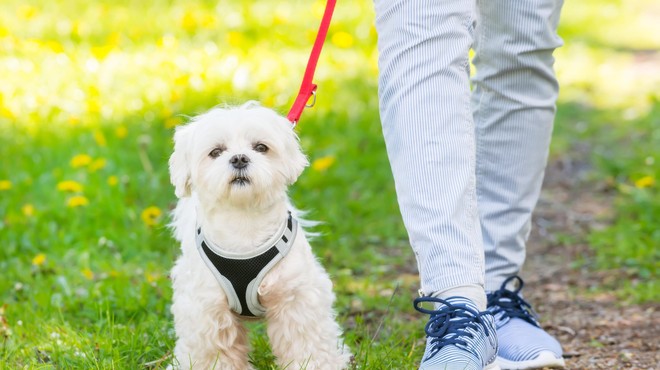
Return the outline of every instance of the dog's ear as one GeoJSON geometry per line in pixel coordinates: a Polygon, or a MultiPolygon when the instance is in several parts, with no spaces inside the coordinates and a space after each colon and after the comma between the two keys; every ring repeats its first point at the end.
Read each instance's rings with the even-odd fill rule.
{"type": "Polygon", "coordinates": [[[169,160],[170,179],[175,188],[175,195],[179,198],[187,197],[191,195],[191,185],[190,151],[192,136],[192,124],[177,127],[174,136],[174,151],[169,160]]]}
{"type": "Polygon", "coordinates": [[[298,138],[294,131],[290,134],[294,137],[290,141],[290,145],[287,145],[287,159],[285,163],[286,169],[286,177],[287,185],[293,184],[298,178],[301,174],[304,169],[309,165],[309,161],[302,151],[298,138]]]}

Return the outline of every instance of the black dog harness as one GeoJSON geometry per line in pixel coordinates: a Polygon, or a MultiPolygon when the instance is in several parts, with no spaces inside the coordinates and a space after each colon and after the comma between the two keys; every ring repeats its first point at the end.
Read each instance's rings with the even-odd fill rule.
{"type": "Polygon", "coordinates": [[[224,251],[213,243],[205,239],[201,227],[197,227],[196,234],[197,246],[201,256],[225,292],[230,306],[233,311],[243,316],[260,317],[265,315],[265,309],[260,303],[258,297],[258,288],[265,276],[280,260],[284,258],[291,248],[297,232],[297,222],[289,212],[288,218],[273,237],[254,251],[247,254],[241,254],[224,251]]]}

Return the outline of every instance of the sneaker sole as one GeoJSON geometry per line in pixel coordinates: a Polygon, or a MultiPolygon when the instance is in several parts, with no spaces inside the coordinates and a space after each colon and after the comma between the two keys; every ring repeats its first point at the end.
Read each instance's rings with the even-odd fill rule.
{"type": "Polygon", "coordinates": [[[495,362],[488,365],[483,369],[486,370],[502,370],[500,366],[496,363],[498,362],[495,362]]]}
{"type": "Polygon", "coordinates": [[[502,370],[524,370],[548,368],[559,369],[565,368],[565,362],[563,358],[556,358],[554,354],[550,352],[541,352],[535,359],[526,361],[511,361],[498,356],[495,363],[499,365],[502,370]]]}

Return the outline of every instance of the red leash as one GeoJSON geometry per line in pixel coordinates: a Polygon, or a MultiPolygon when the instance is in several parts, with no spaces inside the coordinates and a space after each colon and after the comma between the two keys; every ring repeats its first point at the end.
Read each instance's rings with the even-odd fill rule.
{"type": "Polygon", "coordinates": [[[298,95],[291,108],[287,116],[290,122],[295,126],[299,120],[305,107],[310,107],[314,105],[316,100],[316,93],[317,85],[313,83],[313,78],[316,67],[328,30],[336,2],[336,0],[328,0],[326,6],[316,39],[313,46],[303,79],[298,95]],[[314,99],[311,105],[306,104],[314,94],[314,99]]]}

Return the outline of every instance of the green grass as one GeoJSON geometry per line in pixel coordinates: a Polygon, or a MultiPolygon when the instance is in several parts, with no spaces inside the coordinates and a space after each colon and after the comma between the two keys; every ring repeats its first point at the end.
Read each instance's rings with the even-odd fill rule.
{"type": "MultiPolygon", "coordinates": [[[[295,96],[322,8],[322,2],[234,2],[186,1],[155,2],[109,1],[26,2],[7,0],[0,5],[0,138],[0,308],[0,368],[101,368],[134,369],[164,357],[173,346],[168,272],[178,251],[166,226],[168,213],[175,201],[167,172],[173,126],[219,103],[255,99],[284,113],[295,96]],[[62,181],[75,181],[82,189],[57,190],[62,181]],[[88,203],[77,207],[67,206],[73,201],[88,203]]],[[[422,319],[411,310],[417,284],[416,267],[399,214],[378,120],[376,46],[371,1],[340,3],[318,69],[319,98],[316,107],[306,111],[299,127],[302,144],[313,164],[290,191],[294,203],[322,223],[313,248],[335,279],[339,317],[361,368],[414,369],[423,351],[422,319]]],[[[556,54],[562,89],[553,155],[572,150],[582,140],[593,144],[594,180],[610,184],[616,200],[612,226],[591,235],[599,268],[623,267],[636,283],[619,287],[637,300],[657,300],[657,221],[660,217],[658,193],[658,178],[659,144],[657,75],[639,73],[646,50],[658,47],[654,38],[611,31],[640,27],[637,17],[651,1],[634,6],[621,2],[591,0],[566,6],[561,30],[567,45],[556,54]],[[623,15],[600,23],[607,9],[624,9],[623,15]]],[[[253,361],[260,370],[274,367],[261,324],[253,324],[253,361]]],[[[644,28],[651,35],[657,23],[644,28]]]]}
{"type": "Polygon", "coordinates": [[[602,288],[613,290],[625,302],[660,302],[660,288],[657,281],[660,262],[658,221],[660,217],[660,193],[657,182],[660,177],[660,167],[657,162],[660,157],[660,108],[656,104],[652,110],[640,117],[626,119],[624,111],[600,110],[577,105],[562,105],[558,116],[554,147],[555,156],[570,156],[572,151],[582,152],[577,156],[584,156],[584,152],[588,150],[587,159],[594,168],[583,186],[592,187],[597,195],[595,199],[612,199],[612,209],[602,214],[596,214],[596,224],[606,224],[605,228],[596,228],[587,235],[566,235],[566,240],[558,243],[563,245],[579,242],[588,242],[595,255],[593,259],[583,259],[580,264],[589,264],[593,267],[610,271],[620,277],[602,288]]]}
{"type": "Polygon", "coordinates": [[[625,277],[622,281],[622,295],[629,300],[650,301],[660,301],[660,289],[657,279],[660,268],[660,229],[657,224],[660,219],[660,192],[655,181],[660,178],[660,165],[656,162],[660,156],[660,107],[656,106],[654,111],[642,118],[634,120],[635,129],[631,130],[627,127],[611,127],[608,134],[616,138],[616,146],[601,146],[595,148],[595,159],[603,177],[603,181],[612,185],[617,195],[614,202],[616,216],[610,227],[592,233],[588,239],[596,254],[596,262],[599,267],[606,269],[622,268],[625,277]]]}

